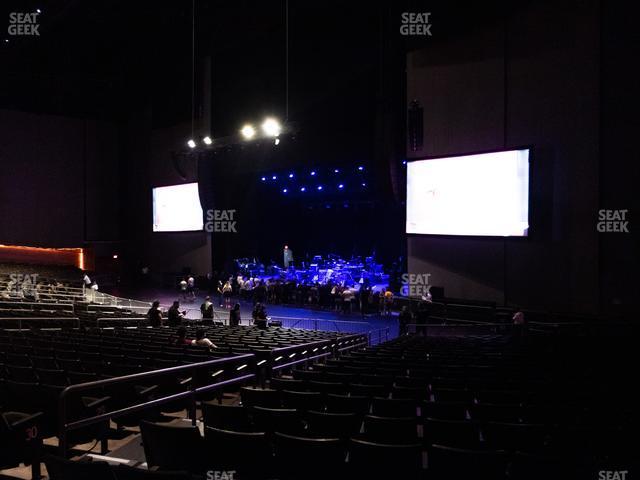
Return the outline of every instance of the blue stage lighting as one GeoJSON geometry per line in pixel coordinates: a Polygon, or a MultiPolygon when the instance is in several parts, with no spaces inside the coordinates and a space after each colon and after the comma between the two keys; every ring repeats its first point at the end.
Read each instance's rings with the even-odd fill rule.
{"type": "Polygon", "coordinates": [[[306,191],[306,187],[301,187],[300,190],[301,192],[305,192],[306,191]]]}
{"type": "Polygon", "coordinates": [[[344,187],[344,185],[343,184],[339,184],[338,187],[339,189],[343,189],[344,187]]]}
{"type": "Polygon", "coordinates": [[[262,181],[266,181],[266,177],[263,176],[261,179],[262,181]]]}
{"type": "Polygon", "coordinates": [[[274,174],[272,177],[272,180],[276,180],[277,178],[276,174],[275,176],[274,174]]]}
{"type": "Polygon", "coordinates": [[[289,178],[293,178],[294,176],[293,172],[292,174],[291,172],[289,175],[289,178]]]}
{"type": "Polygon", "coordinates": [[[364,167],[363,166],[359,166],[358,169],[359,171],[363,171],[364,169],[364,167]]]}
{"type": "Polygon", "coordinates": [[[335,168],[337,169],[334,169],[334,173],[339,173],[339,169],[335,168]]]}
{"type": "Polygon", "coordinates": [[[317,187],[317,191],[318,189],[319,191],[323,189],[323,187],[324,186],[320,185],[317,187]]]}
{"type": "Polygon", "coordinates": [[[403,165],[406,165],[407,163],[406,159],[405,161],[404,159],[402,162],[403,165]]]}
{"type": "Polygon", "coordinates": [[[362,187],[366,187],[366,183],[362,183],[362,185],[361,183],[362,187]]]}
{"type": "Polygon", "coordinates": [[[310,175],[313,176],[317,175],[316,174],[316,171],[311,171],[310,175]]]}
{"type": "Polygon", "coordinates": [[[288,189],[284,188],[282,191],[283,193],[287,193],[288,191],[288,189]]]}

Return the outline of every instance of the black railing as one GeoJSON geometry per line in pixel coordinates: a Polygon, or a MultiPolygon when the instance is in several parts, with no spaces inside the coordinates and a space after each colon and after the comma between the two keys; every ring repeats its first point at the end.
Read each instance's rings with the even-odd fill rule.
{"type": "MultiPolygon", "coordinates": [[[[188,402],[189,417],[196,425],[196,409],[198,398],[206,393],[218,391],[228,386],[252,381],[263,386],[272,373],[304,363],[314,362],[320,359],[341,354],[352,349],[366,347],[369,343],[367,334],[357,334],[337,338],[279,348],[272,350],[216,359],[198,363],[139,373],[69,386],[62,391],[59,397],[58,412],[59,447],[60,455],[66,458],[69,448],[67,440],[69,432],[85,427],[176,401],[183,400],[188,402]],[[182,377],[180,384],[186,389],[110,411],[98,411],[95,415],[78,419],[70,420],[68,416],[68,402],[70,397],[111,387],[148,383],[151,379],[164,380],[175,380],[182,377]]],[[[107,446],[103,442],[103,450],[107,446]]]]}
{"type": "Polygon", "coordinates": [[[59,430],[58,434],[60,455],[66,458],[68,451],[67,437],[68,432],[123,416],[135,413],[157,406],[180,400],[187,400],[189,404],[189,414],[194,425],[196,421],[196,404],[198,395],[218,390],[227,386],[252,380],[257,380],[255,354],[245,354],[237,356],[216,359],[203,362],[157,370],[73,385],[64,389],[59,396],[58,411],[59,430]],[[68,400],[71,395],[78,395],[84,392],[100,390],[106,387],[122,386],[146,382],[151,379],[170,380],[178,377],[188,377],[181,383],[187,388],[183,391],[171,394],[114,410],[101,412],[93,416],[71,421],[68,420],[68,400]],[[218,379],[209,384],[206,373],[214,369],[215,373],[208,375],[208,378],[218,379]],[[230,374],[226,379],[224,373],[230,374]]]}

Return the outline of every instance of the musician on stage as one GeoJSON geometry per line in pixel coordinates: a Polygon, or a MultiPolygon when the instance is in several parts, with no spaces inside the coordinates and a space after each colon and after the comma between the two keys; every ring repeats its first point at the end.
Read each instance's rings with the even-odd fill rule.
{"type": "Polygon", "coordinates": [[[294,262],[293,261],[293,254],[291,248],[290,250],[287,244],[286,246],[285,244],[283,253],[284,261],[284,268],[288,270],[290,263],[294,262]]]}

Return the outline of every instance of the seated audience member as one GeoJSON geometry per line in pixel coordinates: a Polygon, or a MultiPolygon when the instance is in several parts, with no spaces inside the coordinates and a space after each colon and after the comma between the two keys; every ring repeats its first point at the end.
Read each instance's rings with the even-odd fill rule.
{"type": "Polygon", "coordinates": [[[518,311],[512,316],[513,326],[513,336],[516,338],[522,337],[526,332],[526,322],[523,311],[518,311]]]}
{"type": "Polygon", "coordinates": [[[207,338],[205,336],[205,332],[203,329],[199,329],[197,330],[196,331],[196,339],[192,341],[192,345],[200,346],[204,346],[210,349],[215,348],[217,348],[217,346],[207,338]]]}
{"type": "Polygon", "coordinates": [[[260,328],[267,328],[267,316],[266,309],[262,303],[256,303],[252,313],[252,317],[254,324],[260,328]]]}
{"type": "Polygon", "coordinates": [[[168,326],[177,326],[181,324],[183,319],[186,314],[186,310],[182,311],[183,312],[179,311],[179,305],[180,307],[179,301],[174,301],[172,305],[168,311],[168,326]]]}
{"type": "Polygon", "coordinates": [[[235,326],[239,326],[241,322],[240,305],[239,303],[236,303],[230,312],[229,323],[229,325],[235,327],[235,326]]]}
{"type": "Polygon", "coordinates": [[[153,302],[151,307],[148,311],[147,316],[150,326],[154,327],[158,327],[162,325],[162,313],[160,307],[160,302],[157,300],[153,302]]]}
{"type": "Polygon", "coordinates": [[[205,299],[204,303],[202,304],[200,308],[203,320],[212,320],[214,311],[213,310],[213,305],[211,301],[209,296],[208,295],[205,299]]]}
{"type": "Polygon", "coordinates": [[[174,340],[173,338],[171,342],[177,346],[189,345],[192,345],[193,341],[186,338],[186,328],[184,327],[179,327],[176,332],[176,336],[174,340]]]}

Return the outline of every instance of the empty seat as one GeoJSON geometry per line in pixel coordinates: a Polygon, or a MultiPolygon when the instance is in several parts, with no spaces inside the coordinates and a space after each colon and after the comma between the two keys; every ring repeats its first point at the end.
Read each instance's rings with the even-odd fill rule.
{"type": "Polygon", "coordinates": [[[426,444],[437,444],[463,448],[479,448],[480,436],[479,429],[476,423],[469,420],[447,420],[426,418],[424,422],[423,434],[426,444]]]}
{"type": "Polygon", "coordinates": [[[353,413],[341,413],[321,412],[310,410],[306,415],[308,426],[307,432],[309,436],[330,438],[335,437],[345,439],[357,434],[361,423],[358,416],[353,413]]]}
{"type": "Polygon", "coordinates": [[[363,438],[367,440],[381,443],[394,444],[415,444],[418,440],[416,419],[412,417],[384,417],[372,415],[367,415],[364,417],[363,432],[363,438]]]}
{"type": "Polygon", "coordinates": [[[278,390],[301,391],[306,391],[306,386],[304,381],[295,379],[275,378],[270,379],[270,388],[278,390]]]}
{"type": "Polygon", "coordinates": [[[422,477],[423,470],[422,465],[422,452],[420,444],[396,445],[373,442],[357,439],[351,439],[349,445],[348,463],[350,472],[353,478],[370,478],[381,479],[385,478],[412,479],[418,479],[422,477]]]}
{"type": "Polygon", "coordinates": [[[160,424],[144,421],[139,423],[146,461],[149,467],[156,467],[162,470],[185,470],[195,473],[202,473],[206,469],[204,462],[206,455],[203,440],[197,427],[193,426],[183,426],[160,424]]]}
{"type": "Polygon", "coordinates": [[[258,406],[270,408],[278,408],[281,404],[279,391],[272,389],[263,389],[252,387],[242,387],[240,392],[241,396],[242,404],[249,407],[258,406]]]}
{"type": "Polygon", "coordinates": [[[431,445],[428,449],[428,473],[438,479],[457,478],[469,478],[487,480],[505,479],[507,460],[504,452],[489,450],[482,450],[455,448],[440,445],[431,445]]]}
{"type": "Polygon", "coordinates": [[[203,418],[205,426],[227,430],[244,431],[250,431],[250,426],[247,413],[247,407],[241,406],[224,405],[216,402],[202,402],[202,408],[203,418]]]}
{"type": "Polygon", "coordinates": [[[326,397],[326,401],[327,411],[338,413],[354,413],[361,416],[369,413],[370,407],[370,400],[365,396],[329,394],[326,397]]]}
{"type": "Polygon", "coordinates": [[[282,393],[282,399],[283,405],[287,408],[294,408],[304,412],[311,410],[317,410],[321,408],[323,403],[322,394],[319,392],[303,392],[283,390],[282,393]]]}
{"type": "Polygon", "coordinates": [[[535,424],[510,423],[498,422],[487,422],[482,424],[481,431],[486,444],[492,448],[498,449],[536,453],[542,452],[549,442],[547,430],[543,425],[535,424]]]}
{"type": "Polygon", "coordinates": [[[32,467],[31,471],[32,479],[36,480],[40,478],[40,457],[42,446],[42,439],[38,430],[38,423],[42,413],[31,414],[13,411],[15,412],[5,412],[0,415],[0,468],[4,469],[16,467],[23,463],[32,467]]]}
{"type": "Polygon", "coordinates": [[[273,408],[269,408],[256,406],[252,408],[253,423],[257,431],[272,433],[277,431],[282,433],[299,434],[303,431],[304,427],[299,411],[295,409],[273,408]]]}
{"type": "Polygon", "coordinates": [[[209,427],[205,427],[205,440],[207,456],[206,460],[209,470],[226,471],[236,471],[239,479],[248,478],[252,479],[267,478],[272,466],[271,448],[264,432],[245,432],[231,431],[209,427]]]}
{"type": "Polygon", "coordinates": [[[399,399],[377,398],[378,397],[372,399],[372,408],[371,413],[374,415],[390,417],[415,417],[417,414],[417,401],[410,399],[399,399]]]}
{"type": "Polygon", "coordinates": [[[69,384],[68,378],[63,370],[57,370],[39,369],[35,371],[39,379],[40,383],[52,385],[65,386],[69,384]]]}
{"type": "Polygon", "coordinates": [[[467,404],[460,402],[423,402],[421,405],[422,418],[431,418],[453,420],[464,420],[468,418],[467,404]]]}
{"type": "Polygon", "coordinates": [[[343,442],[337,438],[308,438],[277,433],[274,437],[274,447],[277,471],[281,478],[297,480],[301,478],[324,479],[338,476],[344,468],[345,454],[343,442]]]}

